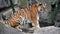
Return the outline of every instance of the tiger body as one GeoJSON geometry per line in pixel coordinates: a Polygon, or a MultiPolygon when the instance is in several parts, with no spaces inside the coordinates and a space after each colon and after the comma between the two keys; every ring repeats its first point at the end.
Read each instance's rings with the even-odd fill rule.
{"type": "MultiPolygon", "coordinates": [[[[17,11],[12,15],[11,16],[9,19],[4,21],[4,23],[12,27],[16,27],[18,25],[21,18],[30,19],[31,21],[31,22],[35,28],[36,29],[39,27],[38,22],[37,16],[38,12],[38,8],[42,5],[40,4],[34,4],[28,7],[29,8],[24,8],[20,9],[17,11]]],[[[45,8],[44,7],[44,9],[45,9],[45,8]]]]}

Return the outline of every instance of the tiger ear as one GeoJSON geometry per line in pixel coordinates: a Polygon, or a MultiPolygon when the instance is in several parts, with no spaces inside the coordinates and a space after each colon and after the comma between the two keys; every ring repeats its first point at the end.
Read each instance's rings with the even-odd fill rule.
{"type": "Polygon", "coordinates": [[[38,7],[42,5],[42,3],[37,3],[33,5],[36,7],[38,7]]]}
{"type": "Polygon", "coordinates": [[[39,3],[39,6],[43,5],[41,4],[43,3],[39,3]]]}
{"type": "Polygon", "coordinates": [[[44,8],[46,5],[46,3],[44,3],[43,6],[44,8]]]}
{"type": "Polygon", "coordinates": [[[36,6],[41,6],[43,4],[41,3],[37,3],[36,6]]]}

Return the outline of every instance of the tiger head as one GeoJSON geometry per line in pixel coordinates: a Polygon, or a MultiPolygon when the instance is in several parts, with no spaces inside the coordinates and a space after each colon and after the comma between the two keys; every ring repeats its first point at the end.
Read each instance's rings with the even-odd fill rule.
{"type": "Polygon", "coordinates": [[[47,3],[38,3],[34,5],[37,7],[38,11],[47,11],[46,4],[47,3]]]}

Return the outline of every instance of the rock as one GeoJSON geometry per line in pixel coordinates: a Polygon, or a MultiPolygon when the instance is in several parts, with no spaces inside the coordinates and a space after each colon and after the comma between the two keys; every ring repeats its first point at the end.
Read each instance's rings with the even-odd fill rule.
{"type": "Polygon", "coordinates": [[[8,27],[0,22],[0,34],[24,34],[24,33],[15,29],[11,27],[8,27]]]}
{"type": "Polygon", "coordinates": [[[55,24],[56,27],[60,27],[60,13],[58,13],[56,17],[55,24]]]}
{"type": "MultiPolygon", "coordinates": [[[[7,1],[5,0],[0,0],[0,8],[9,7],[10,5],[10,0],[7,0],[9,2],[5,2],[7,1]]],[[[15,4],[17,4],[17,0],[13,0],[11,1],[15,4]]]]}
{"type": "MultiPolygon", "coordinates": [[[[13,16],[13,13],[12,8],[7,8],[9,9],[4,10],[1,12],[3,20],[4,19],[5,20],[11,17],[12,14],[13,16]]],[[[19,7],[14,7],[15,11],[18,11],[19,7]]]]}
{"type": "Polygon", "coordinates": [[[3,19],[5,20],[9,18],[10,18],[13,13],[14,12],[10,9],[10,10],[5,11],[7,12],[3,12],[3,19]]]}
{"type": "Polygon", "coordinates": [[[44,27],[39,29],[36,29],[38,30],[33,33],[34,34],[60,34],[60,28],[52,26],[48,27],[44,27]]]}

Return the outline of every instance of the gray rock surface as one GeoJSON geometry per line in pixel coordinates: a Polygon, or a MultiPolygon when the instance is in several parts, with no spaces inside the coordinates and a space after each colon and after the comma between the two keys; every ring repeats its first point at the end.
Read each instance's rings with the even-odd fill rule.
{"type": "MultiPolygon", "coordinates": [[[[11,6],[10,5],[10,1],[8,0],[7,0],[8,2],[8,3],[4,0],[0,0],[0,8],[7,7],[11,6]]],[[[15,4],[17,4],[17,0],[13,0],[11,1],[15,4]]]]}
{"type": "MultiPolygon", "coordinates": [[[[0,13],[0,17],[1,15],[0,19],[1,17],[5,20],[11,17],[12,14],[13,16],[13,12],[11,8],[7,8],[9,9],[4,10],[1,12],[0,13]]],[[[14,9],[15,7],[15,11],[18,11],[19,7],[15,6],[14,9]]]]}
{"type": "Polygon", "coordinates": [[[60,27],[60,13],[58,13],[56,17],[55,24],[55,26],[60,27]]]}
{"type": "Polygon", "coordinates": [[[33,33],[34,34],[60,34],[60,28],[52,26],[48,27],[44,27],[39,29],[36,29],[38,30],[33,33]]]}
{"type": "Polygon", "coordinates": [[[0,34],[23,34],[23,32],[21,32],[11,27],[8,27],[0,22],[0,34]]]}

